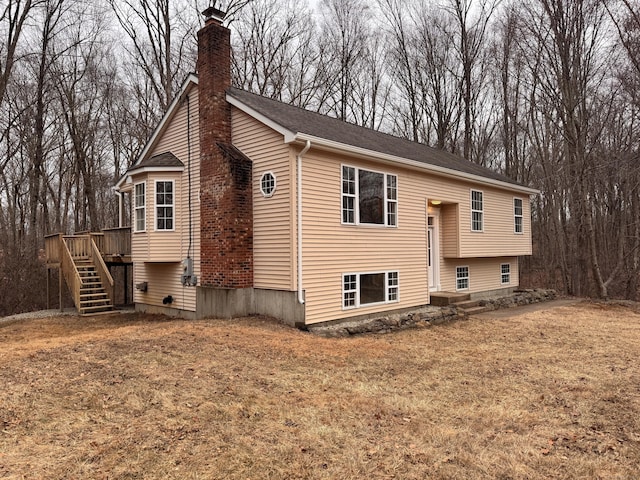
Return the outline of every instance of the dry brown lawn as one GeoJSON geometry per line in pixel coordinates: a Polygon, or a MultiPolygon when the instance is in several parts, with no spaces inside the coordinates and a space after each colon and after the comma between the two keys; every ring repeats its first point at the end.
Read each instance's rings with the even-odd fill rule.
{"type": "Polygon", "coordinates": [[[66,317],[23,321],[0,326],[0,478],[130,479],[273,479],[578,478],[627,479],[640,477],[640,312],[629,307],[583,303],[504,319],[473,319],[436,327],[340,339],[321,338],[262,319],[179,321],[157,316],[131,314],[90,318],[66,317]]]}

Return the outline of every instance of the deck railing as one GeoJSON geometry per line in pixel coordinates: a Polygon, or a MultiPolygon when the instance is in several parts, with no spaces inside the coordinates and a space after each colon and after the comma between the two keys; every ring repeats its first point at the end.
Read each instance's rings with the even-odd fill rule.
{"type": "Polygon", "coordinates": [[[104,249],[105,237],[103,233],[90,233],[91,238],[98,248],[99,252],[104,253],[105,251],[104,249]]]}
{"type": "Polygon", "coordinates": [[[73,235],[71,236],[63,236],[64,241],[70,254],[72,258],[86,258],[88,259],[91,255],[91,250],[90,235],[73,235]]]}
{"type": "Polygon", "coordinates": [[[102,232],[104,236],[103,240],[104,242],[100,251],[104,254],[110,255],[131,256],[131,227],[120,227],[118,228],[114,228],[104,229],[102,232]]]}
{"type": "Polygon", "coordinates": [[[103,285],[103,287],[112,305],[115,301],[114,294],[114,281],[102,257],[101,252],[92,237],[89,237],[91,252],[90,256],[103,285]]]}
{"type": "Polygon", "coordinates": [[[45,236],[45,248],[46,262],[49,264],[59,264],[61,260],[60,247],[61,249],[61,240],[62,234],[53,234],[45,236]]]}
{"type": "MultiPolygon", "coordinates": [[[[59,237],[59,248],[61,260],[61,270],[74,300],[74,304],[80,309],[80,292],[82,284],[81,278],[74,261],[73,255],[68,247],[69,243],[65,240],[68,240],[61,235],[59,237]]],[[[74,248],[81,242],[76,242],[74,238],[71,243],[74,248]]]]}

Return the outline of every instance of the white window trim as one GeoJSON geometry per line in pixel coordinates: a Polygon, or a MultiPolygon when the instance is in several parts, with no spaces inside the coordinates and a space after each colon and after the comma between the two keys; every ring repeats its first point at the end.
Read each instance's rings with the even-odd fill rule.
{"type": "Polygon", "coordinates": [[[510,285],[511,283],[511,264],[509,263],[502,263],[500,266],[501,285],[510,285]],[[504,282],[503,278],[504,274],[508,276],[508,281],[504,282]],[[508,272],[503,272],[503,268],[504,266],[508,267],[508,272]]]}
{"type": "Polygon", "coordinates": [[[175,180],[171,179],[156,179],[154,182],[154,231],[159,232],[174,232],[176,225],[176,197],[175,180]],[[172,221],[172,229],[159,229],[157,223],[157,210],[159,206],[164,207],[171,206],[173,210],[172,221]],[[157,205],[157,187],[158,183],[172,183],[172,204],[167,204],[157,205]]]}
{"type": "Polygon", "coordinates": [[[397,228],[398,226],[399,207],[398,206],[399,202],[398,197],[399,188],[398,183],[398,176],[394,174],[385,174],[384,180],[385,198],[384,204],[385,216],[385,226],[388,227],[397,228]],[[387,197],[388,189],[388,181],[391,176],[395,178],[395,199],[391,199],[387,197]],[[389,208],[388,208],[390,204],[395,204],[395,224],[391,225],[388,224],[389,208]]]}
{"type": "Polygon", "coordinates": [[[341,298],[342,310],[351,310],[355,309],[390,304],[400,302],[400,275],[398,270],[390,270],[386,271],[349,272],[341,274],[342,288],[342,294],[341,298]],[[385,300],[381,302],[362,304],[360,302],[360,275],[375,275],[377,274],[385,274],[385,300]],[[351,275],[356,275],[356,293],[354,306],[345,306],[344,303],[345,293],[354,291],[352,290],[345,290],[344,286],[345,282],[344,281],[345,277],[351,275]],[[397,284],[393,287],[397,289],[396,299],[392,300],[389,299],[389,273],[397,273],[397,284]]]}
{"type": "Polygon", "coordinates": [[[524,233],[524,201],[522,198],[518,197],[513,197],[513,205],[514,227],[514,234],[519,235],[523,235],[524,233]],[[519,215],[516,214],[516,200],[520,200],[521,204],[521,214],[519,215]],[[521,225],[522,231],[518,232],[516,227],[517,223],[516,221],[517,217],[521,219],[521,225]]]}
{"type": "Polygon", "coordinates": [[[466,291],[470,290],[470,269],[468,265],[460,265],[456,267],[455,281],[456,291],[466,291]],[[465,288],[459,289],[458,286],[458,269],[460,268],[466,268],[467,270],[467,276],[465,277],[460,277],[462,278],[466,278],[467,280],[467,287],[465,288]]]}
{"type": "Polygon", "coordinates": [[[481,190],[471,189],[470,192],[470,224],[471,232],[478,233],[484,233],[484,205],[485,201],[484,192],[481,190]],[[474,200],[473,199],[473,193],[480,193],[482,197],[482,210],[475,210],[473,207],[474,200]],[[473,216],[474,212],[479,212],[481,215],[481,226],[482,228],[478,230],[474,229],[474,225],[473,216]]]}
{"type": "Polygon", "coordinates": [[[389,173],[382,171],[359,167],[349,164],[341,164],[340,169],[340,214],[341,224],[347,226],[357,226],[379,228],[398,228],[399,224],[399,203],[398,194],[400,189],[398,175],[389,173]],[[380,224],[370,223],[360,223],[360,200],[359,202],[360,193],[359,176],[358,171],[363,170],[383,175],[383,190],[384,194],[383,209],[383,217],[384,223],[380,224]],[[343,191],[343,176],[342,172],[344,167],[355,169],[355,174],[354,178],[355,184],[355,195],[345,194],[343,191]],[[354,198],[354,223],[345,222],[343,216],[343,198],[346,196],[354,198]],[[395,189],[396,191],[396,199],[389,199],[387,195],[388,177],[393,175],[396,179],[395,189]],[[388,225],[388,208],[389,202],[395,203],[396,207],[395,218],[396,223],[393,225],[388,225]]]}
{"type": "Polygon", "coordinates": [[[134,233],[142,233],[146,232],[147,221],[146,220],[147,195],[146,181],[134,183],[133,192],[133,200],[134,216],[133,214],[134,233]],[[144,185],[144,205],[140,207],[137,204],[137,194],[136,189],[138,185],[144,185]],[[138,230],[137,214],[138,210],[143,210],[144,229],[138,230]]]}
{"type": "Polygon", "coordinates": [[[277,187],[277,178],[275,174],[271,171],[265,171],[261,176],[259,182],[260,187],[260,191],[265,198],[268,198],[273,197],[276,191],[277,187]],[[266,193],[263,188],[263,181],[266,175],[271,175],[273,179],[273,189],[271,193],[266,193]]]}

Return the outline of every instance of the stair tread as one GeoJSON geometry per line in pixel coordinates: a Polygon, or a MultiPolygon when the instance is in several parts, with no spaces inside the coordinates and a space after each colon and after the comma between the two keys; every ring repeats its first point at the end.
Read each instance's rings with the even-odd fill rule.
{"type": "Polygon", "coordinates": [[[114,310],[112,306],[101,306],[103,307],[95,308],[84,308],[80,309],[80,314],[85,314],[89,312],[93,313],[106,312],[114,310]]]}
{"type": "Polygon", "coordinates": [[[460,308],[464,308],[466,309],[475,307],[480,306],[481,300],[468,300],[464,301],[456,302],[455,305],[460,308]]]}
{"type": "Polygon", "coordinates": [[[487,311],[487,307],[485,306],[475,306],[473,307],[465,308],[461,308],[465,313],[470,314],[481,313],[487,311]]]}

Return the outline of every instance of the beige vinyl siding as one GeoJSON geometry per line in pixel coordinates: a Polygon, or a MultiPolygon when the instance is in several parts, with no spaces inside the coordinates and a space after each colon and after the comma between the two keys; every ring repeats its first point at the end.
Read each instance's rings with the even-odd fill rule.
{"type": "Polygon", "coordinates": [[[148,282],[148,292],[135,291],[135,302],[150,305],[174,308],[187,311],[195,311],[195,309],[190,307],[190,297],[195,295],[196,287],[183,287],[179,281],[182,274],[182,268],[181,263],[177,262],[171,263],[138,263],[134,264],[134,281],[137,283],[144,281],[148,282]],[[173,303],[164,305],[162,300],[169,295],[173,296],[173,303]]]}
{"type": "Polygon", "coordinates": [[[502,256],[531,254],[530,205],[528,196],[518,198],[523,198],[523,222],[524,234],[518,234],[514,233],[513,192],[506,191],[480,186],[467,187],[466,197],[459,198],[460,212],[460,258],[502,256]],[[475,232],[471,230],[471,189],[483,191],[483,232],[475,232]]]}
{"type": "Polygon", "coordinates": [[[294,223],[294,210],[292,206],[293,194],[291,184],[295,159],[288,146],[284,144],[282,136],[234,107],[232,113],[233,144],[252,160],[254,230],[253,234],[254,250],[254,287],[294,291],[294,266],[295,237],[292,227],[294,223]],[[260,189],[260,182],[262,175],[267,172],[272,172],[276,178],[276,191],[271,197],[264,197],[260,189]]]}
{"type": "Polygon", "coordinates": [[[519,284],[519,266],[517,257],[492,257],[488,258],[441,259],[441,268],[440,273],[441,287],[443,291],[456,292],[456,268],[465,266],[469,267],[469,290],[464,290],[470,293],[474,293],[512,287],[517,287],[519,284]],[[501,265],[505,263],[510,264],[510,284],[501,284],[501,265]]]}
{"type": "Polygon", "coordinates": [[[456,258],[460,256],[459,204],[447,204],[441,206],[439,220],[440,218],[440,229],[441,235],[440,250],[444,257],[452,257],[456,258]]]}
{"type": "MultiPolygon", "coordinates": [[[[132,252],[134,263],[134,283],[148,282],[150,290],[146,293],[134,290],[134,302],[164,307],[161,300],[169,294],[175,298],[170,307],[194,312],[196,308],[196,287],[184,287],[181,283],[183,268],[181,263],[187,256],[189,241],[189,189],[187,127],[187,104],[183,103],[160,136],[159,140],[149,153],[149,157],[170,151],[185,164],[183,172],[152,172],[136,175],[134,182],[146,178],[146,233],[133,233],[132,252]],[[155,180],[174,180],[174,231],[156,231],[155,216],[155,180]]],[[[194,87],[189,93],[191,118],[190,122],[191,162],[192,235],[193,241],[191,256],[194,260],[194,272],[200,279],[200,211],[199,196],[200,174],[200,157],[198,123],[198,90],[194,87]]]]}
{"type": "Polygon", "coordinates": [[[351,158],[325,154],[312,148],[306,155],[303,164],[303,276],[306,304],[307,323],[313,323],[369,313],[428,303],[426,233],[426,194],[413,195],[414,191],[409,188],[409,178],[405,173],[373,163],[355,162],[351,158]],[[341,225],[341,163],[398,175],[398,227],[359,226],[341,225]],[[382,305],[342,310],[342,275],[349,273],[364,273],[382,271],[399,271],[399,301],[382,305]]]}
{"type": "MultiPolygon", "coordinates": [[[[427,203],[430,199],[444,202],[440,210],[440,255],[479,256],[494,256],[499,257],[522,254],[528,252],[529,230],[528,207],[524,213],[525,235],[515,235],[513,227],[513,192],[483,187],[485,232],[475,237],[470,236],[470,183],[426,174],[421,172],[325,152],[313,148],[306,154],[303,165],[303,281],[305,294],[307,324],[407,307],[412,307],[428,303],[427,254],[426,241],[427,203]],[[397,175],[398,184],[398,227],[392,227],[341,225],[341,168],[342,164],[397,175]],[[342,310],[342,274],[379,271],[399,271],[399,302],[342,310]]],[[[501,288],[499,270],[501,258],[485,261],[470,259],[452,261],[455,276],[455,265],[470,264],[471,288],[481,290],[501,288]],[[497,270],[489,275],[489,268],[482,274],[477,269],[486,263],[496,265],[497,270]]],[[[449,264],[444,262],[440,273],[442,290],[451,289],[447,275],[449,264]]],[[[516,278],[517,270],[513,264],[512,277],[516,278]]]]}

